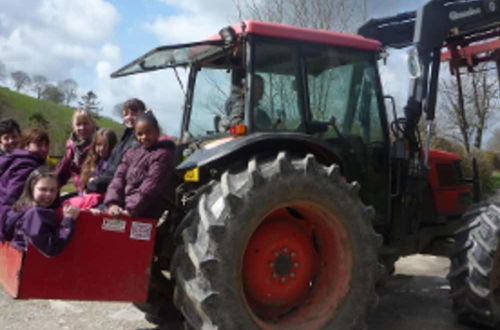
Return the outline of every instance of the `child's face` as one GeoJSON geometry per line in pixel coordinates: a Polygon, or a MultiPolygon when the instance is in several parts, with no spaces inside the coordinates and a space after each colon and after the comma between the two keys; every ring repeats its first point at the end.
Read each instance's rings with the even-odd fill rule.
{"type": "Polygon", "coordinates": [[[137,122],[135,126],[135,131],[136,137],[141,146],[147,149],[153,145],[157,140],[159,136],[159,131],[154,125],[149,122],[145,120],[140,120],[142,121],[137,122]]]}
{"type": "Polygon", "coordinates": [[[31,152],[40,156],[44,159],[48,156],[49,148],[49,144],[45,142],[30,142],[26,148],[26,150],[31,152]]]}
{"type": "Polygon", "coordinates": [[[15,132],[9,132],[4,134],[0,136],[0,148],[4,151],[8,153],[12,152],[12,150],[16,148],[19,140],[19,135],[18,133],[14,131],[15,132]]]}
{"type": "Polygon", "coordinates": [[[52,205],[55,200],[57,196],[58,190],[58,185],[57,181],[53,178],[40,178],[35,184],[33,188],[33,199],[36,206],[44,207],[46,208],[52,205]]]}
{"type": "Polygon", "coordinates": [[[89,139],[92,135],[94,127],[93,126],[86,118],[82,117],[80,118],[76,118],[73,122],[73,131],[75,134],[78,140],[80,140],[80,141],[89,139]]]}
{"type": "Polygon", "coordinates": [[[109,145],[107,140],[103,137],[98,137],[95,146],[95,151],[98,156],[102,158],[107,158],[107,157],[109,154],[109,145]]]}
{"type": "Polygon", "coordinates": [[[129,128],[133,128],[136,119],[141,113],[142,115],[142,111],[134,111],[127,108],[124,108],[122,112],[123,121],[125,126],[129,128]]]}

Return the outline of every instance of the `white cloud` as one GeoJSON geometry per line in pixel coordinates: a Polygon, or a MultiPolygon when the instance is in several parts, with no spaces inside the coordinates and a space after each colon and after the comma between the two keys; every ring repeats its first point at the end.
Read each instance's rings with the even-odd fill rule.
{"type": "Polygon", "coordinates": [[[23,70],[30,74],[44,74],[51,80],[59,80],[71,77],[78,81],[78,77],[69,76],[78,66],[88,66],[110,52],[101,50],[101,45],[112,39],[114,27],[119,19],[118,13],[112,5],[102,0],[77,0],[73,1],[57,0],[45,0],[41,1],[27,0],[21,1],[3,0],[0,4],[0,58],[6,65],[9,71],[23,70]]]}
{"type": "Polygon", "coordinates": [[[66,0],[44,0],[38,10],[39,16],[43,24],[48,27],[54,32],[57,31],[64,39],[68,39],[75,42],[94,43],[103,42],[107,40],[112,33],[114,27],[118,20],[118,12],[111,4],[101,0],[68,1],[66,0]]]}
{"type": "Polygon", "coordinates": [[[188,1],[160,0],[160,1],[177,9],[178,14],[169,16],[157,16],[153,23],[145,25],[146,29],[154,34],[161,43],[183,43],[202,40],[217,33],[220,29],[236,21],[236,9],[233,0],[218,0],[210,1],[196,0],[188,1]]]}

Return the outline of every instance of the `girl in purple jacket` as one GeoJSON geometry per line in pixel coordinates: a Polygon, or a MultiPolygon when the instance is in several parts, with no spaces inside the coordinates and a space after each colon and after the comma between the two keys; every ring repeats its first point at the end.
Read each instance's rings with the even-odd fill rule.
{"type": "Polygon", "coordinates": [[[73,233],[74,223],[80,212],[78,208],[69,205],[64,207],[62,211],[63,217],[61,222],[58,221],[54,207],[59,192],[58,185],[58,180],[56,174],[47,170],[42,166],[31,173],[24,187],[23,192],[19,200],[13,205],[12,210],[8,213],[7,218],[3,232],[5,240],[12,240],[11,244],[15,248],[23,251],[27,250],[28,244],[32,244],[43,254],[50,257],[57,255],[67,244],[73,233]]]}
{"type": "Polygon", "coordinates": [[[49,151],[49,136],[45,131],[38,129],[30,129],[25,131],[21,139],[20,145],[20,149],[14,149],[14,151],[6,155],[0,156],[0,230],[3,223],[4,217],[10,209],[13,204],[17,201],[21,194],[25,183],[30,173],[36,168],[44,164],[49,151]]]}
{"type": "Polygon", "coordinates": [[[79,193],[83,192],[83,187],[80,183],[80,174],[82,166],[90,149],[91,140],[96,129],[96,125],[89,111],[84,109],[76,109],[72,118],[72,133],[66,143],[66,151],[56,170],[60,185],[65,185],[71,177],[76,188],[79,193]]]}
{"type": "Polygon", "coordinates": [[[174,143],[168,140],[158,141],[160,130],[157,120],[151,112],[147,112],[136,119],[134,126],[135,134],[140,146],[127,151],[123,157],[107,190],[104,203],[109,214],[115,216],[125,215],[134,217],[157,218],[162,214],[164,207],[164,201],[162,200],[169,182],[173,169],[173,155],[175,147],[174,143]]]}

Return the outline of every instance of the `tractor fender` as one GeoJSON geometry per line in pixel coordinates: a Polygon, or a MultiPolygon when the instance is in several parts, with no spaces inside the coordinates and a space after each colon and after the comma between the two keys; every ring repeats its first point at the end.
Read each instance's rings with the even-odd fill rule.
{"type": "Polygon", "coordinates": [[[305,134],[297,133],[255,133],[247,136],[228,138],[228,137],[214,141],[195,151],[186,159],[176,167],[177,171],[183,172],[194,168],[219,167],[237,162],[245,161],[258,154],[260,155],[265,154],[273,155],[280,151],[285,150],[291,153],[297,153],[304,154],[312,153],[319,162],[328,165],[332,163],[339,165],[342,173],[344,163],[340,151],[340,146],[329,145],[318,139],[305,134]]]}

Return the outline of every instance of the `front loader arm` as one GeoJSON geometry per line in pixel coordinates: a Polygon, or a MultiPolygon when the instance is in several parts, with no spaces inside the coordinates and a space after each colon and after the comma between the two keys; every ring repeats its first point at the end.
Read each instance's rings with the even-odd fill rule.
{"type": "MultiPolygon", "coordinates": [[[[415,12],[410,12],[382,19],[371,19],[357,31],[361,35],[379,40],[387,47],[401,48],[413,45],[418,52],[418,56],[421,67],[421,75],[412,78],[408,99],[405,107],[406,125],[405,129],[407,137],[414,141],[415,132],[422,113],[425,112],[428,123],[428,129],[435,116],[435,110],[439,70],[441,59],[441,49],[451,42],[456,43],[478,33],[491,30],[496,32],[500,27],[500,0],[431,0],[415,12]]],[[[414,147],[418,148],[417,144],[413,143],[414,147]]]]}

